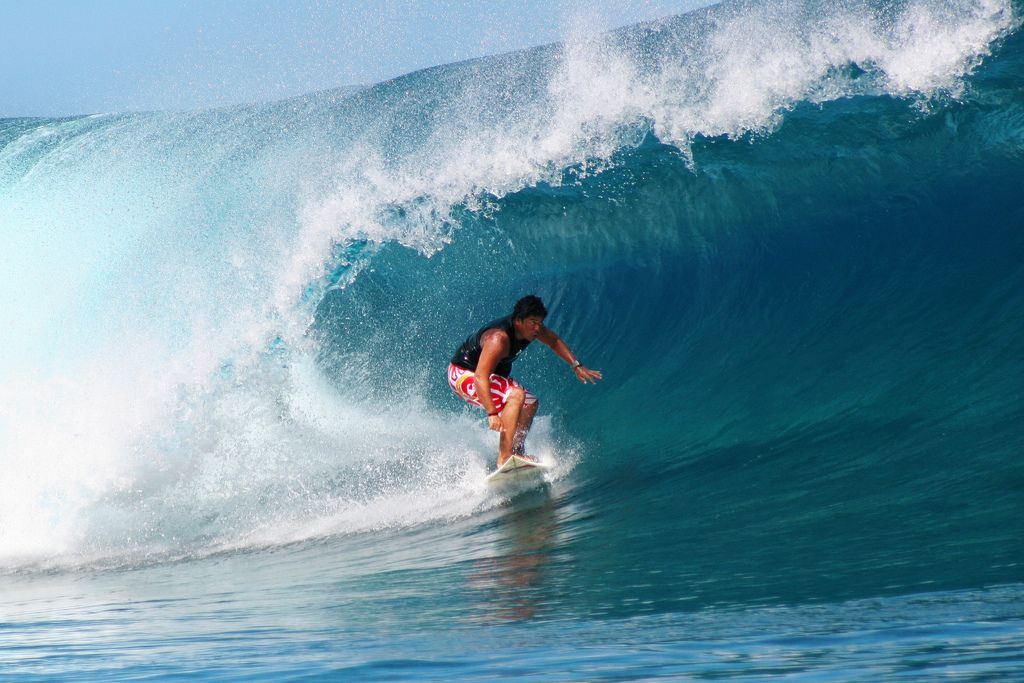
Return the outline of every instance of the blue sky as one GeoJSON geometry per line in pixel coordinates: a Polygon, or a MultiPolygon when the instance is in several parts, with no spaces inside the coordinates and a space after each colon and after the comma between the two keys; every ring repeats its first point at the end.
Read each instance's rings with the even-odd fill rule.
{"type": "Polygon", "coordinates": [[[273,100],[349,84],[372,83],[425,67],[557,41],[574,25],[583,24],[588,30],[601,30],[686,11],[709,2],[696,0],[527,0],[473,3],[467,0],[249,0],[54,0],[47,2],[0,0],[0,116],[49,116],[129,110],[204,108],[244,102],[273,100]]]}

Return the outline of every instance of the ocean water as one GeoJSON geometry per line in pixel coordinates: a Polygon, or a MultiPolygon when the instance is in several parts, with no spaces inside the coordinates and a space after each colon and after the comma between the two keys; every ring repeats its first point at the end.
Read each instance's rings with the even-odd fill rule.
{"type": "Polygon", "coordinates": [[[561,44],[420,71],[383,83],[267,104],[189,113],[148,113],[0,120],[0,680],[438,680],[473,679],[1024,680],[1024,46],[1021,5],[1001,0],[899,2],[736,2],[561,44]],[[483,483],[498,443],[480,415],[448,392],[446,362],[465,336],[528,292],[540,295],[551,310],[547,322],[604,381],[583,387],[551,352],[531,346],[514,372],[541,400],[529,450],[555,466],[544,487],[494,492],[483,483]]]}

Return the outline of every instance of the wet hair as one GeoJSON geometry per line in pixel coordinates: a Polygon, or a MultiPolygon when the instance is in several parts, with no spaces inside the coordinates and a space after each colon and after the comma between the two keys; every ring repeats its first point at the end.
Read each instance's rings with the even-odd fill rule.
{"type": "Polygon", "coordinates": [[[529,317],[536,316],[542,318],[547,316],[547,310],[540,298],[534,295],[527,295],[518,300],[515,305],[513,311],[513,318],[521,320],[529,317]]]}

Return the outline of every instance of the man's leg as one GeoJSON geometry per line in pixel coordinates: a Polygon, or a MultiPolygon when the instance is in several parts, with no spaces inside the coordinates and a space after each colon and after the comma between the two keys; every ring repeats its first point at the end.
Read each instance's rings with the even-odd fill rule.
{"type": "Polygon", "coordinates": [[[525,454],[525,441],[532,424],[533,419],[540,404],[536,401],[529,403],[525,403],[520,410],[512,446],[512,453],[519,455],[525,454]]]}
{"type": "Polygon", "coordinates": [[[521,387],[516,387],[510,391],[503,410],[500,416],[502,427],[497,464],[499,468],[511,456],[516,435],[525,398],[525,392],[521,387]]]}

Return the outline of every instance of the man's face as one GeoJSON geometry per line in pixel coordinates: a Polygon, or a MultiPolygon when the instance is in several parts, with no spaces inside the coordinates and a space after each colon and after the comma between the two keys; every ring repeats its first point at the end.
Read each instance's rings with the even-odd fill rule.
{"type": "Polygon", "coordinates": [[[543,326],[543,318],[539,316],[530,316],[522,319],[516,319],[514,322],[516,328],[517,336],[524,340],[531,341],[535,340],[543,326]]]}

